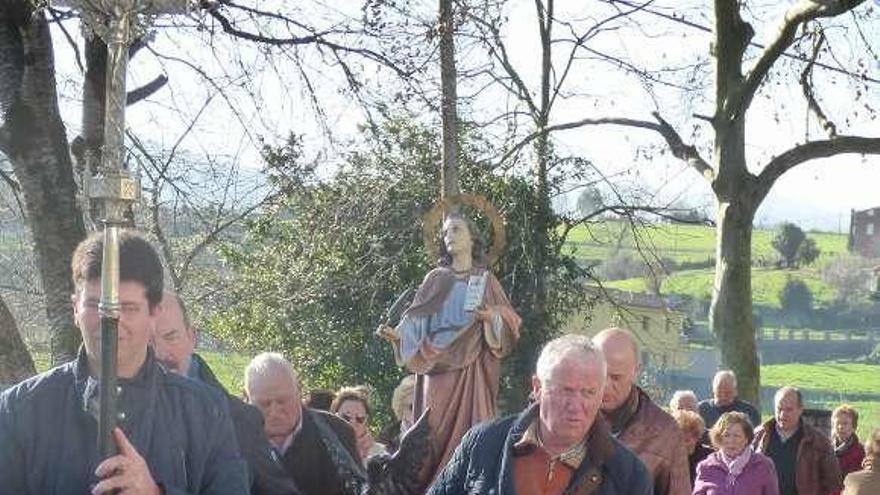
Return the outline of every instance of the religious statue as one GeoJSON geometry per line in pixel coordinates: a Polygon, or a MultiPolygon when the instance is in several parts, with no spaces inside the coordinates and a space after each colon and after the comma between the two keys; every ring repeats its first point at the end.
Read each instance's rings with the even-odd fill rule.
{"type": "Polygon", "coordinates": [[[422,486],[427,486],[446,464],[463,436],[474,424],[495,418],[500,376],[500,360],[510,353],[519,336],[521,319],[512,307],[498,280],[488,269],[483,241],[473,223],[458,214],[451,214],[443,222],[439,266],[428,273],[396,328],[382,326],[377,332],[392,343],[398,364],[423,377],[417,380],[416,401],[430,411],[431,455],[422,473],[422,486]]]}

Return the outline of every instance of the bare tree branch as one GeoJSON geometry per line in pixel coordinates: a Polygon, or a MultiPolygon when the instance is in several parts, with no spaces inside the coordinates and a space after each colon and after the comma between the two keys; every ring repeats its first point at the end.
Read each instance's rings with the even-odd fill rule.
{"type": "Polygon", "coordinates": [[[810,61],[801,73],[800,81],[805,99],[807,100],[808,107],[815,115],[819,123],[828,134],[830,139],[834,139],[837,135],[836,125],[828,118],[821,108],[814,94],[811,80],[814,65],[822,46],[826,39],[824,32],[820,32],[814,45],[810,61]]]}
{"type": "Polygon", "coordinates": [[[607,125],[613,125],[646,129],[658,132],[664,139],[675,157],[681,159],[700,173],[708,182],[714,180],[715,173],[711,165],[702,158],[695,146],[684,143],[681,137],[670,124],[663,119],[658,112],[652,114],[658,122],[653,122],[634,119],[620,118],[610,118],[588,119],[553,125],[540,129],[526,137],[509,150],[501,159],[502,163],[511,157],[528,144],[544,133],[574,129],[586,126],[607,125]]]}
{"type": "Polygon", "coordinates": [[[228,1],[224,0],[216,4],[203,1],[202,5],[211,17],[218,21],[224,32],[241,39],[273,46],[305,45],[310,44],[326,47],[334,51],[339,51],[357,54],[379,63],[392,70],[403,78],[410,76],[409,72],[401,68],[389,58],[382,54],[368,48],[347,46],[329,40],[325,37],[334,31],[315,32],[300,23],[295,24],[302,28],[311,30],[310,34],[302,36],[293,36],[282,38],[247,31],[237,28],[234,22],[220,12],[219,5],[227,5],[272,17],[279,18],[292,23],[291,19],[275,14],[264,12],[234,4],[228,1]]]}
{"type": "Polygon", "coordinates": [[[132,105],[152,95],[158,91],[168,83],[168,76],[161,74],[148,83],[140,87],[134,89],[127,94],[126,103],[128,105],[132,105]]]}
{"type": "Polygon", "coordinates": [[[798,28],[803,24],[814,19],[826,17],[833,17],[848,12],[864,2],[864,0],[802,0],[797,4],[791,7],[785,14],[776,36],[766,47],[755,65],[748,74],[738,102],[735,109],[737,114],[749,108],[752,99],[773,65],[793,43],[798,28]]]}
{"type": "Polygon", "coordinates": [[[85,72],[85,69],[83,64],[79,46],[74,40],[62,21],[65,15],[69,15],[73,11],[61,12],[51,7],[46,10],[50,13],[54,23],[58,26],[66,40],[74,52],[75,60],[77,66],[81,74],[85,72]]]}
{"type": "Polygon", "coordinates": [[[20,191],[21,187],[17,180],[13,177],[6,171],[0,168],[0,178],[2,178],[12,190],[12,191],[16,193],[20,191]]]}
{"type": "Polygon", "coordinates": [[[474,21],[491,35],[492,39],[484,39],[484,43],[489,45],[489,54],[498,61],[513,83],[515,90],[508,88],[511,93],[515,95],[528,106],[529,110],[533,116],[538,116],[539,110],[536,104],[532,98],[529,89],[524,82],[510,60],[508,55],[506,46],[503,41],[497,26],[478,16],[469,17],[474,21]]]}
{"type": "Polygon", "coordinates": [[[758,176],[758,190],[759,198],[764,198],[777,179],[789,170],[802,163],[815,159],[830,157],[835,155],[851,153],[870,154],[880,154],[880,137],[874,138],[855,136],[839,136],[834,139],[809,142],[793,147],[770,161],[758,176]]]}
{"type": "Polygon", "coordinates": [[[228,228],[247,217],[259,208],[274,201],[279,194],[273,194],[265,197],[246,208],[235,215],[230,217],[225,221],[217,225],[200,240],[184,257],[183,263],[179,266],[179,280],[180,286],[176,288],[181,291],[187,280],[188,273],[195,258],[205,250],[209,245],[218,240],[219,236],[228,228]]]}

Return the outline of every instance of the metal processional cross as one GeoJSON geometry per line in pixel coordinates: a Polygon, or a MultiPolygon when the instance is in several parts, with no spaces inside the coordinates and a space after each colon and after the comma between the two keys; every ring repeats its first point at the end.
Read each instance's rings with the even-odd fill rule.
{"type": "Polygon", "coordinates": [[[105,458],[116,454],[116,446],[111,433],[117,423],[117,340],[120,309],[119,300],[119,230],[124,223],[127,208],[140,199],[140,184],[123,165],[124,151],[125,111],[127,95],[126,79],[129,51],[132,42],[145,35],[155,17],[164,14],[185,13],[190,5],[190,0],[56,0],[55,4],[80,11],[84,29],[98,36],[106,43],[108,52],[106,80],[106,97],[102,159],[96,173],[84,182],[88,197],[96,205],[97,219],[103,226],[104,237],[99,312],[101,316],[101,356],[98,442],[100,455],[105,458]]]}

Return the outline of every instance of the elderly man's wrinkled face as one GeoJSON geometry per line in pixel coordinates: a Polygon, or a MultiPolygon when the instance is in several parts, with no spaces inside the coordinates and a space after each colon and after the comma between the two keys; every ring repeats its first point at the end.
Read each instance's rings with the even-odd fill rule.
{"type": "Polygon", "coordinates": [[[533,395],[539,403],[542,439],[546,445],[562,445],[570,447],[582,441],[593,424],[600,406],[605,379],[600,360],[592,356],[586,359],[568,358],[557,364],[551,371],[549,379],[543,383],[537,377],[533,377],[533,395]]]}
{"type": "Polygon", "coordinates": [[[713,392],[716,403],[721,406],[726,406],[733,403],[737,396],[737,386],[732,378],[722,378],[715,386],[713,392]]]}
{"type": "Polygon", "coordinates": [[[698,403],[695,397],[688,395],[678,397],[677,401],[672,405],[671,409],[676,410],[681,410],[694,412],[698,412],[698,403]]]}
{"type": "Polygon", "coordinates": [[[795,431],[799,425],[800,420],[803,410],[803,406],[799,403],[797,395],[792,392],[784,394],[776,403],[775,408],[775,417],[778,428],[784,432],[789,434],[795,431]]]}
{"type": "Polygon", "coordinates": [[[259,409],[263,414],[265,421],[265,430],[268,437],[277,445],[281,445],[286,437],[292,433],[300,421],[302,411],[300,386],[289,375],[280,371],[266,375],[249,384],[248,393],[248,401],[259,409]]]}

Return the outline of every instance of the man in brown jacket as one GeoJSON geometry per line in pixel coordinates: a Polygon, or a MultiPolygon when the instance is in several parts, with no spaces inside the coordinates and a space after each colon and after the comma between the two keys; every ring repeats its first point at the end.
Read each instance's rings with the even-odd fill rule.
{"type": "Polygon", "coordinates": [[[779,482],[779,495],[827,495],[842,489],[842,478],[839,466],[829,439],[820,432],[800,419],[804,409],[801,392],[794,387],[783,387],[777,391],[774,398],[775,410],[775,417],[764,423],[756,433],[753,442],[755,450],[769,456],[774,462],[779,482]]]}
{"type": "Polygon", "coordinates": [[[639,456],[648,468],[653,478],[655,495],[689,495],[691,491],[688,459],[683,436],[673,418],[652,402],[649,396],[636,385],[639,374],[639,352],[633,336],[629,331],[619,328],[609,328],[598,333],[593,339],[594,344],[603,351],[607,364],[607,377],[601,408],[614,436],[639,456]]]}

